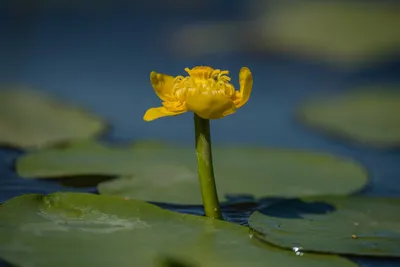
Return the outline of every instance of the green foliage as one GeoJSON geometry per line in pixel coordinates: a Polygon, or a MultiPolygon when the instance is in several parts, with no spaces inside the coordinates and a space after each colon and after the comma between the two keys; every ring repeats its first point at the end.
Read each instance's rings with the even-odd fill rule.
{"type": "Polygon", "coordinates": [[[357,265],[346,259],[337,256],[306,254],[300,258],[291,252],[263,244],[251,238],[248,228],[230,223],[209,218],[182,214],[171,212],[141,201],[125,200],[119,197],[78,193],[58,193],[45,196],[33,194],[17,197],[6,202],[0,210],[0,256],[11,263],[21,267],[35,266],[48,267],[107,267],[111,266],[126,267],[136,266],[147,267],[160,266],[159,258],[166,256],[200,267],[241,267],[245,266],[262,267],[285,267],[289,266],[308,267],[319,267],[323,261],[325,267],[356,267],[357,265]]]}
{"type": "MultiPolygon", "coordinates": [[[[144,200],[181,204],[202,204],[198,181],[195,150],[191,148],[166,146],[130,147],[126,148],[101,146],[97,143],[87,144],[63,148],[52,148],[34,152],[20,157],[17,161],[17,173],[26,178],[49,178],[88,175],[122,175],[119,179],[103,182],[98,187],[101,193],[121,196],[144,200]]],[[[291,197],[330,194],[348,194],[362,189],[367,181],[367,171],[357,163],[348,159],[344,159],[325,153],[280,149],[213,147],[213,159],[217,187],[221,202],[226,199],[227,195],[244,194],[251,195],[256,198],[267,197],[291,197]]]]}
{"type": "Polygon", "coordinates": [[[38,148],[72,140],[86,139],[98,135],[104,131],[106,127],[106,123],[96,116],[90,114],[79,108],[67,105],[48,96],[35,91],[30,91],[25,88],[12,86],[4,86],[0,88],[0,145],[10,146],[20,148],[38,148]]]}
{"type": "Polygon", "coordinates": [[[400,94],[396,87],[392,86],[371,86],[364,88],[361,87],[354,91],[337,96],[329,96],[314,99],[307,102],[301,107],[299,115],[302,121],[313,128],[321,129],[325,132],[332,135],[348,138],[360,144],[380,148],[400,147],[400,121],[399,117],[400,111],[400,94]]]}
{"type": "Polygon", "coordinates": [[[304,198],[284,201],[252,214],[249,220],[250,226],[258,232],[257,237],[275,245],[291,249],[295,246],[304,251],[371,256],[400,257],[400,215],[399,211],[400,199],[396,198],[385,198],[356,196],[352,197],[334,196],[321,196],[304,198]]]}

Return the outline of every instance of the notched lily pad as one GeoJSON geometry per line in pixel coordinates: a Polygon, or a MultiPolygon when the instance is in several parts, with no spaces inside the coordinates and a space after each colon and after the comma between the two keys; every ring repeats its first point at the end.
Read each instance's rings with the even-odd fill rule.
{"type": "MultiPolygon", "coordinates": [[[[38,151],[25,155],[17,160],[17,170],[19,175],[26,178],[49,178],[95,174],[110,175],[120,175],[121,178],[99,184],[98,188],[101,193],[121,196],[150,201],[180,204],[202,204],[197,175],[197,162],[194,148],[175,147],[169,146],[161,147],[155,146],[119,148],[109,147],[98,148],[94,145],[95,149],[88,148],[52,149],[38,151]]],[[[220,198],[223,202],[228,195],[250,195],[256,198],[267,197],[291,197],[327,194],[348,194],[362,189],[367,181],[367,172],[363,167],[353,161],[339,158],[329,154],[303,151],[296,151],[281,149],[235,148],[228,148],[216,147],[213,154],[215,173],[220,198]]]]}
{"type": "Polygon", "coordinates": [[[105,123],[99,118],[79,108],[62,103],[42,93],[36,91],[32,91],[21,87],[6,87],[0,87],[0,145],[10,146],[20,148],[38,148],[62,142],[73,140],[86,139],[97,135],[103,132],[106,127],[105,123]]]}
{"type": "Polygon", "coordinates": [[[394,198],[382,198],[357,196],[353,197],[333,196],[322,196],[288,200],[274,204],[260,211],[255,212],[250,216],[249,223],[250,227],[257,231],[257,238],[278,246],[290,249],[297,248],[302,251],[310,251],[328,253],[371,256],[394,257],[400,257],[400,199],[394,198]]]}
{"type": "Polygon", "coordinates": [[[400,121],[399,117],[400,111],[400,93],[399,88],[387,86],[374,86],[372,87],[360,88],[357,90],[337,96],[331,96],[308,101],[300,108],[300,118],[303,122],[312,127],[323,130],[329,134],[338,136],[348,138],[360,144],[375,147],[387,148],[394,147],[400,147],[400,121]]]}
{"type": "Polygon", "coordinates": [[[9,262],[21,267],[35,266],[48,267],[85,267],[89,266],[106,267],[112,265],[120,267],[129,266],[153,267],[160,266],[160,256],[175,259],[175,263],[181,262],[199,267],[220,267],[224,266],[239,267],[247,266],[262,267],[266,266],[277,267],[298,266],[319,267],[323,261],[325,266],[357,267],[355,263],[338,256],[328,255],[316,255],[307,253],[300,257],[291,252],[267,245],[250,238],[249,229],[238,225],[202,217],[181,214],[168,211],[147,203],[131,200],[126,201],[119,197],[76,193],[57,193],[46,196],[36,195],[25,195],[10,200],[4,204],[0,210],[0,256],[9,262]]]}

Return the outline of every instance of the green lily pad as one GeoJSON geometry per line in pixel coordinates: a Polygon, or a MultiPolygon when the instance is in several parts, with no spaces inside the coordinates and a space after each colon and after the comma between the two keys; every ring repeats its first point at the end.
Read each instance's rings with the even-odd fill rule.
{"type": "Polygon", "coordinates": [[[397,53],[400,46],[400,28],[396,25],[400,25],[400,15],[398,4],[379,1],[300,1],[296,3],[267,3],[262,22],[263,44],[270,48],[298,53],[319,58],[323,58],[330,62],[335,63],[367,64],[372,61],[379,61],[397,53]]]}
{"type": "Polygon", "coordinates": [[[309,197],[284,201],[272,205],[261,211],[254,212],[250,217],[249,226],[258,232],[257,237],[272,244],[289,249],[298,248],[302,251],[311,251],[327,253],[374,256],[395,257],[400,257],[400,215],[399,211],[400,199],[392,198],[362,197],[323,196],[319,197],[309,197]]]}
{"type": "Polygon", "coordinates": [[[20,148],[38,148],[62,142],[73,140],[86,139],[97,135],[103,132],[106,127],[105,123],[99,118],[82,110],[82,109],[62,103],[42,93],[35,91],[31,91],[21,87],[0,87],[0,145],[5,145],[20,148]]]}
{"type": "MultiPolygon", "coordinates": [[[[121,177],[108,182],[99,183],[98,189],[102,193],[144,200],[181,204],[202,204],[197,175],[197,162],[194,148],[176,147],[131,147],[126,149],[109,147],[90,149],[89,145],[85,149],[72,147],[68,149],[50,149],[33,152],[17,159],[17,173],[23,177],[28,178],[40,177],[47,178],[100,174],[105,175],[121,175],[121,177]]],[[[213,154],[215,174],[221,201],[226,200],[227,195],[247,194],[257,198],[264,197],[291,197],[327,194],[348,194],[362,189],[367,181],[367,172],[363,167],[353,161],[339,158],[330,154],[280,149],[242,148],[221,148],[214,148],[213,154]]]]}
{"type": "Polygon", "coordinates": [[[33,151],[17,158],[16,165],[16,170],[18,174],[24,178],[57,178],[77,176],[92,175],[112,176],[119,175],[131,175],[137,167],[141,167],[137,163],[140,159],[140,155],[134,152],[134,147],[130,146],[125,147],[105,145],[92,140],[81,142],[77,142],[68,144],[64,147],[55,147],[33,151]]]}
{"type": "Polygon", "coordinates": [[[356,264],[338,256],[305,254],[301,258],[294,253],[269,246],[250,238],[249,229],[241,226],[208,218],[181,214],[165,210],[147,203],[131,200],[126,201],[119,197],[97,195],[78,193],[57,193],[46,196],[33,194],[17,197],[6,202],[0,210],[0,256],[9,262],[21,267],[35,266],[48,267],[82,267],[137,266],[146,267],[165,266],[165,258],[179,259],[199,267],[241,266],[268,266],[275,267],[298,266],[321,266],[321,261],[326,266],[356,267],[356,264]]]}
{"type": "Polygon", "coordinates": [[[386,148],[400,145],[400,122],[399,118],[400,110],[400,91],[393,87],[376,86],[363,88],[341,95],[331,96],[308,101],[300,108],[300,118],[303,122],[312,127],[323,130],[332,135],[348,138],[358,143],[369,146],[386,148]]]}

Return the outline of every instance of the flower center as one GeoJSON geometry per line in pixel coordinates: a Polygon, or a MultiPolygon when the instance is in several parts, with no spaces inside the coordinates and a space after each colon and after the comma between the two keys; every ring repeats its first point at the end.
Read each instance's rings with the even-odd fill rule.
{"type": "Polygon", "coordinates": [[[233,86],[230,82],[231,78],[228,75],[230,71],[222,71],[218,69],[215,70],[210,67],[202,66],[198,67],[195,67],[191,70],[187,68],[185,70],[190,75],[186,77],[181,76],[177,76],[174,81],[174,95],[181,101],[185,101],[188,95],[188,94],[192,95],[200,93],[206,95],[223,95],[229,98],[233,97],[235,93],[235,90],[233,86]]]}

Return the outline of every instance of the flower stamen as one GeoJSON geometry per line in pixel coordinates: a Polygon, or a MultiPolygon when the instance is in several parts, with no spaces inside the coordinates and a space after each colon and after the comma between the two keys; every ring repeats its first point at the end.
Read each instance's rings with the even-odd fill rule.
{"type": "Polygon", "coordinates": [[[208,67],[196,67],[192,69],[185,68],[189,75],[190,76],[185,77],[181,76],[177,76],[174,80],[173,85],[173,93],[179,101],[184,101],[189,94],[193,95],[197,93],[208,95],[208,94],[215,95],[223,95],[232,98],[235,94],[235,89],[232,84],[229,83],[231,79],[228,75],[230,71],[224,70],[222,71],[218,69],[213,70],[212,68],[208,67]]]}

